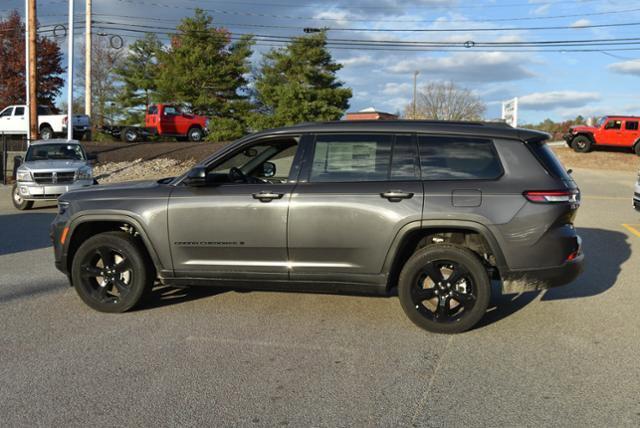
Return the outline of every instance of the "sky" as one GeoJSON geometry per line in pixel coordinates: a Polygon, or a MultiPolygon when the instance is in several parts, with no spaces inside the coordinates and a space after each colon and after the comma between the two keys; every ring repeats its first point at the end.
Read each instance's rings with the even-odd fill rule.
{"type": "MultiPolygon", "coordinates": [[[[451,81],[470,90],[487,104],[486,119],[500,118],[501,101],[519,97],[519,123],[536,123],[548,118],[555,120],[611,114],[640,114],[640,39],[613,46],[609,44],[592,47],[562,47],[543,52],[539,46],[509,48],[481,45],[488,43],[513,43],[640,38],[640,3],[626,0],[396,0],[237,0],[93,0],[94,21],[114,22],[119,24],[95,24],[107,27],[145,25],[157,31],[175,27],[181,18],[192,15],[197,7],[207,10],[216,25],[227,27],[235,34],[250,33],[272,36],[296,36],[304,34],[303,27],[328,28],[328,39],[401,42],[442,42],[452,44],[445,48],[417,51],[399,47],[345,46],[330,48],[334,58],[345,66],[338,73],[339,79],[353,89],[350,112],[370,107],[393,113],[403,110],[412,100],[414,70],[418,72],[418,87],[433,81],[451,81]],[[576,53],[575,49],[596,50],[576,53]],[[535,27],[570,27],[552,29],[535,27]]],[[[38,0],[38,13],[41,26],[67,23],[67,0],[38,0]]],[[[25,0],[0,0],[0,15],[15,8],[23,15],[25,0]]],[[[141,34],[119,30],[99,30],[105,33],[120,35],[126,43],[134,42],[141,34]]],[[[75,0],[77,22],[84,21],[84,0],[75,0]]],[[[81,53],[83,24],[79,23],[76,41],[76,61],[81,53]]],[[[252,60],[257,65],[269,41],[257,45],[252,60]]],[[[66,40],[60,39],[63,50],[66,56],[66,40]]]]}

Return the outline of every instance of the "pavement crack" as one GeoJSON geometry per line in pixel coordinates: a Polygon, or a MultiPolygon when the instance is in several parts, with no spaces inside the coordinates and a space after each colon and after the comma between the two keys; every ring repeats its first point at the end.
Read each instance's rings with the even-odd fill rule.
{"type": "Polygon", "coordinates": [[[411,422],[412,426],[415,426],[416,420],[420,414],[420,410],[423,408],[427,401],[434,383],[434,381],[438,373],[447,352],[454,337],[450,336],[447,341],[441,356],[438,360],[432,374],[426,389],[418,403],[414,412],[411,422]]]}

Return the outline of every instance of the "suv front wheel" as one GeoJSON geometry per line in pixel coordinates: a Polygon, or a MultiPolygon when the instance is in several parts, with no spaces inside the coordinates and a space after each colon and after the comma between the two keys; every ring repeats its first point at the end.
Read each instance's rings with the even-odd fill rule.
{"type": "Polygon", "coordinates": [[[405,263],[399,278],[399,299],[404,311],[411,321],[423,329],[436,333],[459,333],[470,329],[484,316],[490,301],[491,285],[488,273],[476,254],[464,247],[447,244],[427,245],[418,251],[405,263]]]}
{"type": "Polygon", "coordinates": [[[139,244],[130,234],[123,232],[106,232],[94,236],[86,240],[78,249],[73,259],[72,270],[72,282],[77,292],[83,301],[92,308],[102,312],[125,312],[138,303],[145,294],[151,290],[154,280],[154,275],[149,262],[139,244]]]}

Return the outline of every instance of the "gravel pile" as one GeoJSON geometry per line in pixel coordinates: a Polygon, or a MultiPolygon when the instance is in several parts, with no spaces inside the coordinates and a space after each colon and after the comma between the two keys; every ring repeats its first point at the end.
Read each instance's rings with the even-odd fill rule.
{"type": "Polygon", "coordinates": [[[162,158],[144,161],[139,159],[127,162],[116,162],[100,163],[93,168],[94,176],[100,184],[128,181],[158,179],[167,177],[178,176],[195,165],[197,161],[193,160],[184,161],[166,158],[162,158]]]}

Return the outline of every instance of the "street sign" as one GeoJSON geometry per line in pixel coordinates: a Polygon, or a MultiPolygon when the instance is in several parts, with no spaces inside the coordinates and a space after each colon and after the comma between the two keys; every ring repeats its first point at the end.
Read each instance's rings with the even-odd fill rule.
{"type": "Polygon", "coordinates": [[[513,127],[517,127],[518,121],[518,98],[516,97],[510,100],[502,102],[502,118],[505,122],[513,127]]]}

